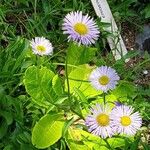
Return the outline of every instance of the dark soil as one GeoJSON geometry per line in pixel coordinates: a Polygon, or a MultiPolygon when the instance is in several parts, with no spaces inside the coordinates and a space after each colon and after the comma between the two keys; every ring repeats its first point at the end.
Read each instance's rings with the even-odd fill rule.
{"type": "Polygon", "coordinates": [[[132,25],[130,24],[132,23],[127,22],[123,22],[121,25],[121,31],[122,37],[125,43],[127,50],[133,50],[135,46],[135,39],[137,31],[137,29],[132,25]]]}
{"type": "MultiPolygon", "coordinates": [[[[138,33],[139,32],[137,28],[134,28],[136,27],[130,24],[132,23],[127,22],[123,22],[121,25],[122,28],[121,33],[123,39],[125,44],[128,51],[136,49],[135,48],[135,40],[136,36],[138,33]]],[[[143,70],[140,71],[138,75],[138,79],[133,82],[136,84],[145,86],[150,85],[150,65],[148,65],[144,67],[143,70]],[[147,72],[147,74],[144,74],[145,69],[147,72]]],[[[139,55],[135,57],[130,59],[126,64],[127,69],[128,68],[132,68],[134,69],[136,65],[142,62],[143,60],[144,62],[144,59],[142,53],[140,57],[140,53],[139,55]]]]}

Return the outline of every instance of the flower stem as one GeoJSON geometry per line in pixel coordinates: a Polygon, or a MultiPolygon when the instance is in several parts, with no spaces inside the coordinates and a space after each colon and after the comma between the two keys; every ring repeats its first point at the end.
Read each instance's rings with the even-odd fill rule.
{"type": "Polygon", "coordinates": [[[105,143],[106,143],[109,150],[113,150],[113,148],[112,148],[107,140],[108,139],[104,139],[105,143]]]}
{"type": "Polygon", "coordinates": [[[36,63],[37,67],[41,68],[40,67],[41,63],[40,65],[41,62],[40,61],[40,56],[36,55],[36,63]]]}
{"type": "Polygon", "coordinates": [[[70,92],[70,88],[68,74],[68,65],[67,67],[68,59],[66,54],[66,56],[65,69],[65,75],[67,83],[68,95],[68,99],[71,100],[70,92]]]}
{"type": "Polygon", "coordinates": [[[103,98],[104,106],[106,103],[106,96],[104,91],[103,93],[103,98]]]}

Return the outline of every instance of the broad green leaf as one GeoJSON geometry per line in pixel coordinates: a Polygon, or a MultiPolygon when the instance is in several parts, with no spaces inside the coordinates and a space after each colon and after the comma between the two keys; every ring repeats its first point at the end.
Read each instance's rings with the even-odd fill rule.
{"type": "MultiPolygon", "coordinates": [[[[97,49],[95,48],[88,47],[81,45],[80,46],[74,43],[71,43],[68,49],[67,50],[67,59],[68,59],[67,63],[73,65],[77,65],[75,66],[85,64],[91,61],[95,55],[97,49]]],[[[68,72],[70,72],[72,68],[70,67],[68,67],[68,72]]]]}
{"type": "Polygon", "coordinates": [[[99,143],[102,147],[101,143],[101,139],[100,138],[93,135],[87,132],[80,129],[72,128],[70,127],[68,131],[68,136],[66,140],[68,145],[71,150],[80,150],[82,148],[84,150],[92,150],[96,144],[97,143],[99,143]],[[91,138],[88,142],[88,137],[91,137],[92,139],[91,141],[91,138]],[[95,142],[96,140],[96,143],[95,142]]]}
{"type": "Polygon", "coordinates": [[[112,137],[113,138],[109,138],[108,141],[108,142],[112,148],[115,148],[120,147],[125,145],[125,143],[124,139],[120,138],[112,137]]]}
{"type": "Polygon", "coordinates": [[[69,150],[91,150],[87,145],[83,145],[85,144],[81,142],[75,142],[71,140],[70,139],[67,143],[69,148],[69,150]]]}
{"type": "MultiPolygon", "coordinates": [[[[69,79],[70,92],[73,93],[74,93],[74,90],[78,88],[85,96],[90,97],[101,94],[102,92],[103,91],[98,91],[93,87],[91,85],[89,81],[89,76],[94,67],[90,67],[89,65],[86,64],[78,66],[78,68],[77,68],[72,71],[71,72],[68,77],[69,79]]],[[[65,90],[66,92],[68,88],[67,85],[67,81],[65,81],[65,90]]]]}
{"type": "Polygon", "coordinates": [[[63,85],[61,81],[61,80],[58,75],[55,75],[52,81],[52,84],[53,88],[57,95],[59,95],[59,96],[63,94],[64,90],[63,92],[63,85]]]}
{"type": "Polygon", "coordinates": [[[68,135],[66,139],[67,144],[70,150],[82,150],[80,149],[85,150],[90,150],[90,148],[86,145],[83,143],[81,135],[79,131],[70,127],[68,131],[68,135]]]}
{"type": "MultiPolygon", "coordinates": [[[[109,150],[108,146],[105,141],[101,138],[92,134],[89,133],[83,130],[75,128],[71,128],[70,126],[69,130],[69,134],[67,138],[68,145],[73,145],[78,143],[82,143],[82,145],[86,146],[92,150],[92,149],[97,150],[109,150]],[[75,144],[72,144],[73,143],[75,144]]],[[[114,149],[118,147],[124,146],[125,144],[124,140],[123,138],[111,137],[113,138],[108,138],[108,142],[110,146],[114,149]]]]}
{"type": "Polygon", "coordinates": [[[134,97],[136,94],[135,89],[136,91],[136,87],[132,84],[134,83],[127,82],[125,81],[121,81],[119,85],[117,86],[115,90],[112,91],[112,93],[118,100],[118,97],[121,101],[122,98],[126,98],[128,96],[134,98],[134,97]]]}
{"type": "Polygon", "coordinates": [[[117,101],[117,97],[116,96],[112,94],[108,94],[107,96],[106,94],[106,101],[109,102],[107,101],[112,102],[113,102],[117,101]]]}
{"type": "Polygon", "coordinates": [[[51,71],[45,67],[43,67],[39,68],[35,66],[32,66],[28,68],[25,73],[24,82],[27,93],[33,98],[36,103],[42,106],[46,106],[49,105],[49,101],[50,103],[54,101],[56,97],[56,95],[52,87],[52,80],[55,74],[51,71]]]}
{"type": "Polygon", "coordinates": [[[37,122],[33,129],[32,134],[32,144],[36,147],[42,149],[46,148],[52,145],[58,141],[61,137],[62,135],[62,131],[64,123],[65,122],[59,121],[60,117],[60,115],[58,114],[52,115],[48,114],[46,115],[40,119],[38,123],[37,122]]]}

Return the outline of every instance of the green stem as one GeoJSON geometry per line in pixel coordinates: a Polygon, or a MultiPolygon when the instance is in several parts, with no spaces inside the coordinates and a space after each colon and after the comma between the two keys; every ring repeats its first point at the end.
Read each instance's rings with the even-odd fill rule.
{"type": "Polygon", "coordinates": [[[36,10],[37,4],[37,0],[35,0],[34,3],[34,16],[36,20],[36,10]]]}
{"type": "Polygon", "coordinates": [[[106,103],[106,96],[104,91],[103,93],[103,98],[104,106],[106,103]]]}
{"type": "Polygon", "coordinates": [[[38,68],[40,68],[41,64],[41,59],[39,55],[36,55],[36,63],[38,68]]]}
{"type": "Polygon", "coordinates": [[[104,139],[105,143],[106,143],[109,150],[113,150],[113,148],[112,148],[107,140],[108,139],[104,139]]]}
{"type": "Polygon", "coordinates": [[[68,59],[66,54],[66,56],[65,69],[65,75],[67,83],[68,93],[68,99],[71,100],[70,92],[70,88],[68,74],[68,65],[67,67],[68,59]]]}

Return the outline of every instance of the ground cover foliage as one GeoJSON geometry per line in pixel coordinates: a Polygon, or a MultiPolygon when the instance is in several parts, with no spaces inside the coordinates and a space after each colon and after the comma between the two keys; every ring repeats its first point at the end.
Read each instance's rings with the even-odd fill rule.
{"type": "MultiPolygon", "coordinates": [[[[0,149],[9,150],[34,150],[38,149],[57,150],[57,149],[64,150],[70,149],[73,150],[105,150],[110,149],[125,150],[150,149],[149,144],[149,131],[150,107],[149,103],[150,95],[150,86],[149,79],[142,83],[137,81],[147,78],[147,75],[142,72],[146,70],[150,71],[150,55],[146,52],[141,56],[140,52],[135,50],[131,51],[121,59],[116,62],[106,42],[106,38],[110,33],[105,32],[103,28],[110,25],[101,22],[96,16],[90,1],[84,0],[54,0],[56,1],[48,0],[25,0],[1,0],[0,3],[0,91],[0,149]],[[104,96],[107,103],[114,107],[115,102],[119,102],[124,104],[133,106],[135,110],[139,112],[142,118],[142,126],[135,136],[117,135],[110,138],[103,139],[88,132],[88,128],[85,124],[85,118],[90,112],[90,108],[97,103],[103,103],[104,96]],[[63,34],[62,27],[63,20],[68,12],[81,10],[84,14],[88,14],[95,19],[99,27],[100,32],[100,36],[96,43],[88,47],[67,41],[67,36],[63,34]],[[119,83],[115,89],[110,91],[104,95],[102,91],[98,91],[89,83],[88,78],[91,72],[97,66],[109,66],[115,69],[120,77],[119,83]],[[51,41],[54,48],[52,56],[40,56],[33,53],[30,43],[32,38],[43,36],[51,41]],[[124,62],[128,58],[135,60],[139,60],[131,64],[124,62]]],[[[125,0],[121,1],[109,1],[111,7],[115,16],[118,21],[128,21],[129,17],[136,18],[142,22],[148,22],[150,17],[147,3],[135,0],[132,1],[125,0]],[[135,13],[136,7],[138,7],[138,11],[135,13]]],[[[137,27],[138,21],[133,24],[137,27]]]]}

